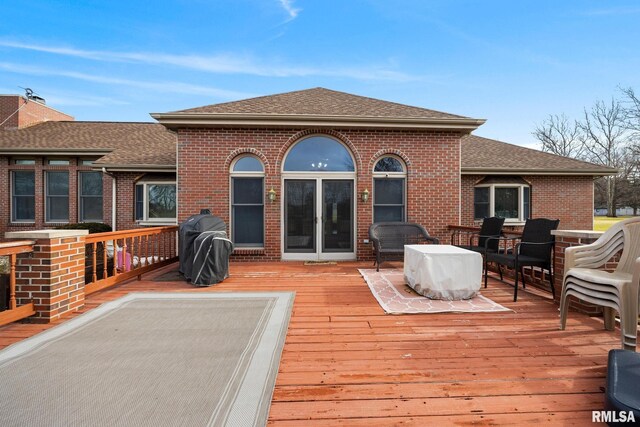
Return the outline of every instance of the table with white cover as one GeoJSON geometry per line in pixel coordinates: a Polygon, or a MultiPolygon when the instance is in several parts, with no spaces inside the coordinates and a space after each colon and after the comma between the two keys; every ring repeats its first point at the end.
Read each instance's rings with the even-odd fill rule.
{"type": "Polygon", "coordinates": [[[418,293],[432,299],[454,300],[467,299],[474,297],[480,289],[482,276],[482,256],[478,253],[450,245],[405,245],[404,258],[404,276],[405,282],[418,293]]]}

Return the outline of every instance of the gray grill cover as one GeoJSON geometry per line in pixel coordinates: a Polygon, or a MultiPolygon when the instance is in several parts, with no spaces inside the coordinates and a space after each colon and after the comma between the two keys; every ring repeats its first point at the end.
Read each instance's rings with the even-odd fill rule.
{"type": "Polygon", "coordinates": [[[179,272],[183,274],[187,280],[191,279],[191,275],[195,253],[195,240],[200,234],[206,231],[214,231],[225,232],[226,238],[226,225],[223,220],[215,216],[206,214],[198,214],[190,217],[179,225],[179,231],[178,249],[179,255],[179,272]]]}
{"type": "Polygon", "coordinates": [[[199,286],[209,286],[213,284],[218,283],[229,277],[229,257],[233,250],[233,244],[230,240],[226,238],[226,233],[217,231],[208,231],[200,234],[196,239],[194,245],[195,251],[190,279],[192,284],[199,286]]]}

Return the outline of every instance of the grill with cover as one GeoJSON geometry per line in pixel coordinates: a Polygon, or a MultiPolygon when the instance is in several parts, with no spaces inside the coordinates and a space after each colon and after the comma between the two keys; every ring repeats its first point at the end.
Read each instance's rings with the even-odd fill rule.
{"type": "Polygon", "coordinates": [[[220,282],[229,276],[228,270],[229,257],[233,249],[233,243],[227,238],[226,225],[222,219],[209,214],[198,214],[190,217],[179,225],[179,240],[178,244],[179,260],[179,271],[196,286],[208,286],[220,282]]]}

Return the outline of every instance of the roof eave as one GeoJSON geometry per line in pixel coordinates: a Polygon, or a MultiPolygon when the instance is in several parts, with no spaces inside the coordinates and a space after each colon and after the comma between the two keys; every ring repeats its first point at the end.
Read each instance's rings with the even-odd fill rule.
{"type": "Polygon", "coordinates": [[[68,148],[0,148],[0,154],[5,155],[37,155],[41,154],[50,155],[80,155],[78,156],[87,155],[98,155],[103,156],[111,153],[114,150],[108,149],[72,148],[66,149],[68,148]]]}
{"type": "Polygon", "coordinates": [[[602,169],[591,169],[587,170],[583,169],[553,169],[549,168],[545,169],[521,168],[479,168],[461,167],[461,175],[516,175],[544,175],[589,176],[607,176],[616,175],[618,171],[610,168],[602,169]]]}
{"type": "Polygon", "coordinates": [[[152,117],[169,129],[175,129],[183,127],[275,127],[279,128],[288,127],[331,127],[421,129],[439,129],[473,131],[485,122],[485,119],[458,118],[422,118],[400,117],[396,118],[376,117],[344,116],[290,115],[254,114],[220,114],[198,113],[151,113],[152,117]]]}
{"type": "Polygon", "coordinates": [[[169,165],[147,164],[132,164],[110,163],[97,163],[93,162],[92,168],[102,170],[103,168],[111,172],[176,172],[176,164],[169,165]]]}

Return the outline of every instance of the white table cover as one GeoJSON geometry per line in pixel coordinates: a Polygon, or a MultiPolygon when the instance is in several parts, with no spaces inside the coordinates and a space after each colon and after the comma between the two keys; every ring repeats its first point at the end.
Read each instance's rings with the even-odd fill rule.
{"type": "Polygon", "coordinates": [[[449,245],[405,245],[404,260],[404,277],[407,284],[420,294],[432,299],[454,300],[467,299],[474,297],[480,289],[482,276],[482,257],[479,253],[449,245]]]}

